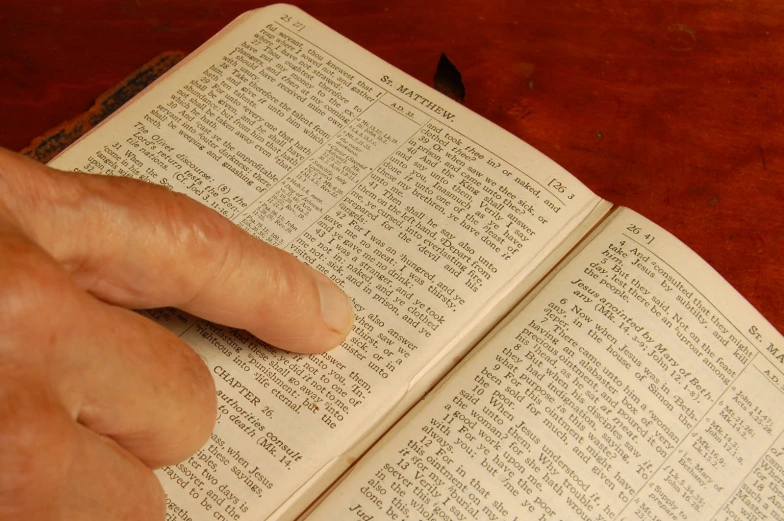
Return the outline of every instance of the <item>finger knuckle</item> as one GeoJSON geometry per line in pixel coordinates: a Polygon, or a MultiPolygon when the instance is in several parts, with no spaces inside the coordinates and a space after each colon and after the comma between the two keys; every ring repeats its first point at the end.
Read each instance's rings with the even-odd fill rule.
{"type": "Polygon", "coordinates": [[[228,247],[239,232],[235,225],[212,210],[181,196],[178,204],[173,205],[168,209],[170,226],[169,233],[179,252],[186,251],[193,262],[203,267],[203,273],[214,273],[222,268],[228,262],[232,260],[230,256],[232,249],[228,247]]]}
{"type": "Polygon", "coordinates": [[[59,267],[36,246],[19,237],[7,237],[0,245],[0,253],[4,257],[0,267],[0,331],[9,332],[18,331],[31,322],[31,317],[37,317],[55,302],[62,306],[63,297],[67,292],[66,278],[59,267]]]}
{"type": "Polygon", "coordinates": [[[35,177],[36,181],[39,176],[33,176],[33,171],[30,167],[30,163],[18,155],[4,149],[0,148],[0,191],[0,216],[11,222],[16,222],[16,210],[21,200],[25,200],[28,192],[35,193],[37,184],[30,179],[35,177]]]}
{"type": "Polygon", "coordinates": [[[226,242],[233,233],[234,225],[229,221],[214,211],[190,200],[185,196],[177,197],[178,204],[170,206],[170,221],[173,227],[173,235],[180,245],[191,250],[196,254],[200,254],[207,258],[213,256],[217,247],[226,242]]]}
{"type": "Polygon", "coordinates": [[[269,289],[270,302],[286,304],[282,306],[278,305],[278,310],[284,314],[286,318],[293,319],[309,315],[313,312],[318,301],[317,292],[313,286],[313,278],[300,267],[294,257],[286,252],[279,250],[273,253],[277,256],[265,265],[265,287],[269,289]]]}

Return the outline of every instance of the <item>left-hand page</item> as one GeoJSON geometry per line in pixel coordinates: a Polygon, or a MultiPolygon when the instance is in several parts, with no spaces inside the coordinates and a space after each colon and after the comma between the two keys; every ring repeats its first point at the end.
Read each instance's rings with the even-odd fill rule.
{"type": "Polygon", "coordinates": [[[270,347],[245,332],[223,328],[172,309],[147,311],[148,315],[186,340],[205,359],[217,383],[219,415],[212,439],[188,461],[158,471],[168,495],[169,514],[178,519],[261,519],[290,517],[336,475],[412,401],[483,335],[608,206],[569,174],[524,143],[359,48],[295,8],[279,4],[243,16],[50,164],[57,168],[134,177],[185,193],[232,220],[246,231],[293,254],[330,276],[351,295],[356,311],[353,331],[342,347],[320,356],[293,355],[270,347]]]}

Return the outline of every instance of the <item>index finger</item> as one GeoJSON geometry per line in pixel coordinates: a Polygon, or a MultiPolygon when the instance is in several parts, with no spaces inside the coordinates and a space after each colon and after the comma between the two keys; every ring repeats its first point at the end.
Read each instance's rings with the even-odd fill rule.
{"type": "Polygon", "coordinates": [[[8,185],[0,193],[0,215],[14,224],[64,266],[82,288],[106,302],[135,308],[173,306],[215,322],[247,330],[270,344],[297,352],[319,352],[338,345],[350,331],[352,316],[350,300],[330,279],[302,263],[290,254],[254,238],[217,213],[185,196],[138,180],[56,171],[0,148],[0,184],[8,185]]]}

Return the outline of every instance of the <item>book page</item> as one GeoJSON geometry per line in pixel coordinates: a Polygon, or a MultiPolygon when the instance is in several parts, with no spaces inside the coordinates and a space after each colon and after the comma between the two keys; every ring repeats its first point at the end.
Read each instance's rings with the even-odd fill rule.
{"type": "Polygon", "coordinates": [[[560,168],[512,136],[376,58],[291,6],[275,6],[244,16],[51,164],[60,168],[135,177],[185,193],[222,214],[252,234],[290,252],[335,280],[353,299],[356,317],[352,333],[342,346],[324,355],[303,356],[281,352],[242,331],[223,328],[167,308],[146,313],[190,343],[210,366],[218,387],[219,422],[210,442],[189,460],[158,472],[168,494],[169,514],[180,519],[261,519],[290,514],[343,471],[352,458],[395,419],[389,412],[412,402],[513,306],[536,280],[529,275],[554,265],[559,250],[575,244],[583,227],[601,217],[608,206],[560,168]]]}
{"type": "Polygon", "coordinates": [[[435,391],[394,427],[307,519],[312,520],[396,520],[401,519],[450,520],[637,520],[780,519],[784,512],[784,404],[784,338],[704,262],[665,231],[628,209],[615,213],[580,251],[484,341],[435,391]]]}

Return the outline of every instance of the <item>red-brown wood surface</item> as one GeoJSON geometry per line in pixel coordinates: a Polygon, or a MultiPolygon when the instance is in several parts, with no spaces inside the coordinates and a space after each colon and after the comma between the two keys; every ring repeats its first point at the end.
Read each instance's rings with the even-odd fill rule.
{"type": "MultiPolygon", "coordinates": [[[[445,52],[463,73],[467,106],[535,146],[581,179],[600,196],[635,209],[673,232],[720,272],[780,330],[784,332],[784,181],[782,105],[784,101],[784,3],[779,0],[661,0],[649,2],[613,0],[556,1],[550,0],[473,0],[468,2],[413,0],[293,2],[357,43],[429,85],[441,52],[445,52]]],[[[265,4],[240,0],[179,2],[150,0],[121,1],[5,0],[0,8],[0,145],[20,150],[35,136],[88,108],[97,96],[163,50],[191,51],[242,12],[265,4]]]]}

